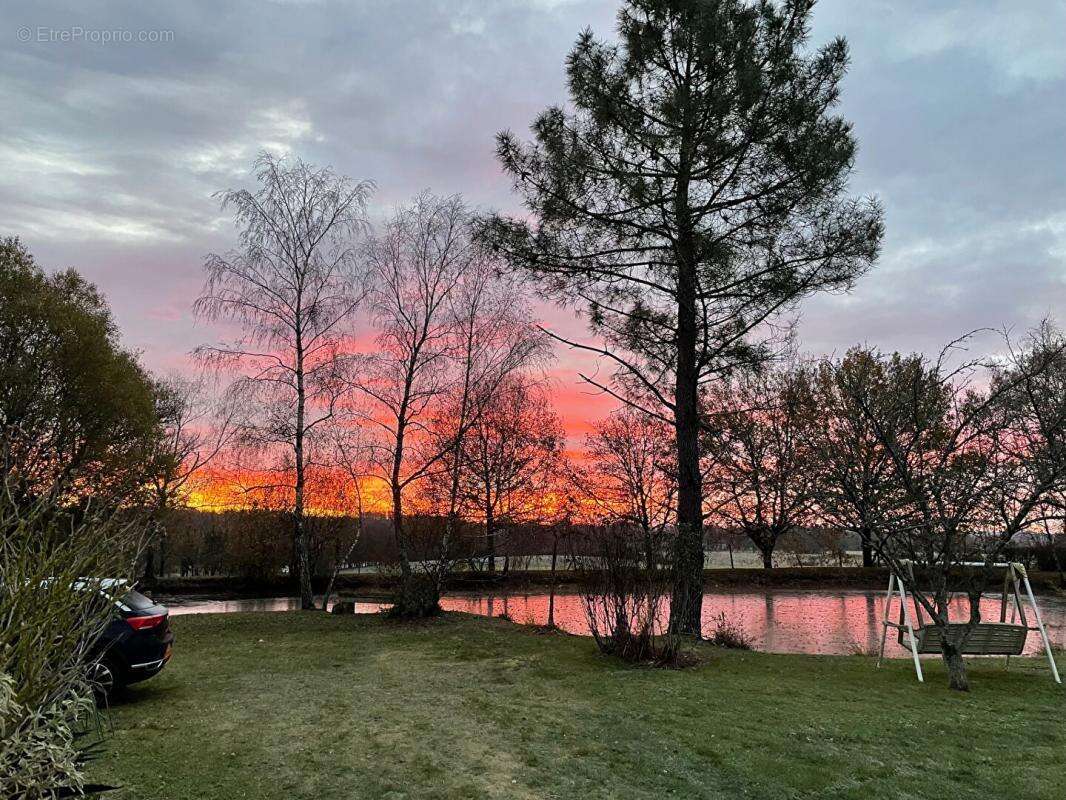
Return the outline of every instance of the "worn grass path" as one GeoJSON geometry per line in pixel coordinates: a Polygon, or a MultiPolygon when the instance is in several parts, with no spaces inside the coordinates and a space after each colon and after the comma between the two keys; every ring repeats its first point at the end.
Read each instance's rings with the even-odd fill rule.
{"type": "Polygon", "coordinates": [[[451,615],[420,625],[398,625],[377,617],[337,617],[307,612],[210,615],[175,618],[176,658],[160,676],[131,690],[114,712],[115,733],[92,777],[124,786],[111,797],[141,800],[270,800],[362,798],[774,798],[1066,798],[1066,691],[1052,683],[1037,661],[1022,660],[1005,673],[1000,662],[973,666],[971,694],[950,693],[940,664],[930,664],[925,685],[916,684],[909,663],[899,661],[877,671],[869,658],[792,656],[705,650],[702,665],[681,672],[634,668],[600,657],[588,638],[543,634],[499,620],[451,615]]]}

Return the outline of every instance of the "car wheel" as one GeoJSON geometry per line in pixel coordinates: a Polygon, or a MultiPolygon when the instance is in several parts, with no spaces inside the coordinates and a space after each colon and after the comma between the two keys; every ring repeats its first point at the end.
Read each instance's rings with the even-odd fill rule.
{"type": "Polygon", "coordinates": [[[93,665],[89,678],[98,705],[103,705],[109,702],[115,693],[121,686],[120,675],[117,665],[109,658],[105,657],[93,665]]]}

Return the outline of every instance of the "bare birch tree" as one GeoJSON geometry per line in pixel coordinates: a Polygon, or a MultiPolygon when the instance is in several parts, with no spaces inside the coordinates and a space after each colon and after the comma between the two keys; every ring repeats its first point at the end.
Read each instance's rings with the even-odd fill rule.
{"type": "Polygon", "coordinates": [[[244,400],[245,413],[240,432],[243,442],[270,464],[270,478],[257,488],[280,491],[292,499],[294,571],[298,573],[302,608],[314,608],[305,513],[309,444],[317,429],[333,417],[340,392],[344,334],[368,289],[354,245],[367,232],[366,203],[373,189],[372,181],[356,181],[301,162],[263,154],[254,162],[259,189],[220,192],[222,210],[232,209],[240,232],[238,249],[222,255],[210,254],[205,261],[206,282],[194,309],[199,318],[233,323],[242,330],[235,341],[197,348],[196,354],[207,363],[239,372],[230,392],[244,400]]]}
{"type": "Polygon", "coordinates": [[[469,500],[469,483],[463,480],[471,471],[470,445],[485,417],[498,407],[508,385],[525,381],[528,369],[544,362],[550,355],[549,341],[532,322],[532,310],[521,298],[521,286],[510,276],[500,272],[497,263],[482,252],[464,271],[450,299],[451,312],[455,321],[457,379],[433,428],[437,451],[443,454],[447,490],[445,531],[440,545],[436,571],[438,590],[451,565],[450,549],[457,532],[465,498],[469,500]]]}
{"type": "Polygon", "coordinates": [[[404,518],[405,492],[433,476],[452,475],[448,526],[456,524],[458,465],[453,455],[500,381],[544,352],[542,338],[529,322],[528,310],[513,294],[502,291],[491,258],[472,240],[469,214],[460,197],[439,198],[426,193],[398,211],[366,248],[374,282],[373,303],[377,351],[364,360],[365,371],[352,384],[364,401],[360,414],[379,434],[373,448],[376,473],[389,489],[393,530],[399,556],[401,587],[393,607],[397,615],[420,616],[437,611],[442,565],[447,563],[446,554],[416,566],[410,533],[404,518]]]}

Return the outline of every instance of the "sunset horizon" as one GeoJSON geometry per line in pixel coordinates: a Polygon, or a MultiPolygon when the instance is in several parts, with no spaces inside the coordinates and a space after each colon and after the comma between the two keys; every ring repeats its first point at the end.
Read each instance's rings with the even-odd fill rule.
{"type": "Polygon", "coordinates": [[[0,797],[15,800],[663,800],[1066,797],[1062,704],[1066,608],[1066,1],[771,0],[190,0],[186,2],[6,3],[0,60],[0,476],[0,797]]]}

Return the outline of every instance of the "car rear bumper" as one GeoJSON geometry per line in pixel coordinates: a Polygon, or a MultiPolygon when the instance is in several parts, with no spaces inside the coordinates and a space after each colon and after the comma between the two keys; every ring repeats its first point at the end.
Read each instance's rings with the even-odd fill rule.
{"type": "Polygon", "coordinates": [[[162,658],[150,661],[139,663],[129,665],[126,671],[126,683],[134,683],[142,681],[152,677],[160,672],[170,659],[172,654],[172,648],[168,642],[162,658]]]}

